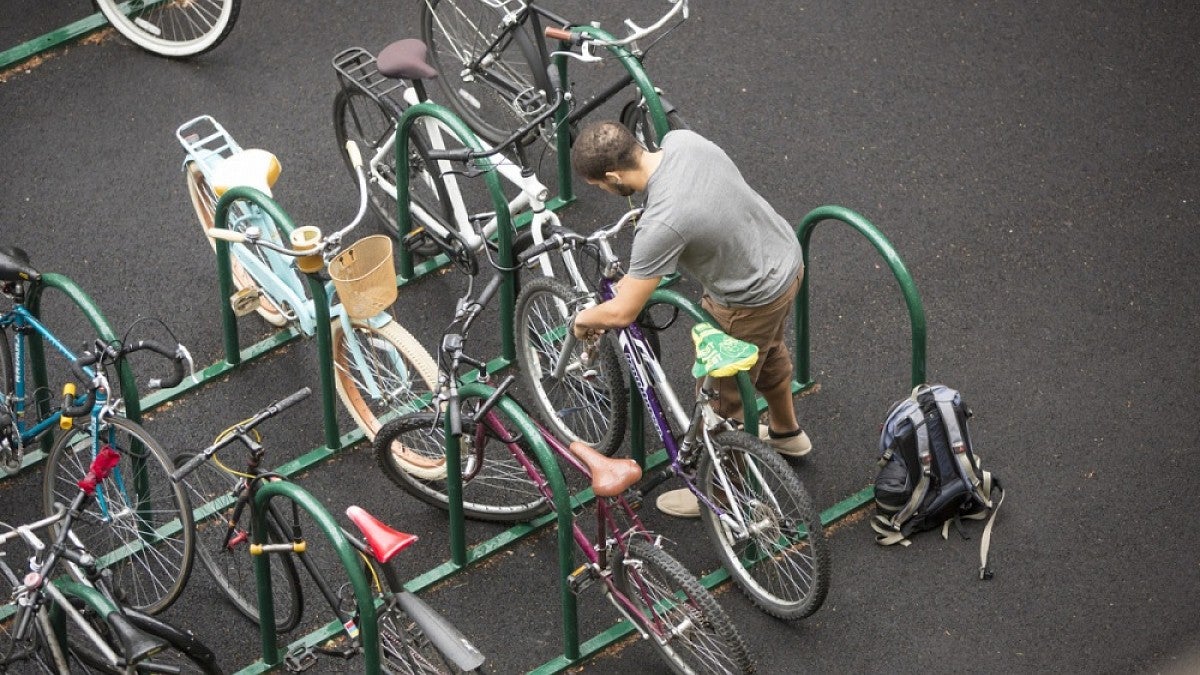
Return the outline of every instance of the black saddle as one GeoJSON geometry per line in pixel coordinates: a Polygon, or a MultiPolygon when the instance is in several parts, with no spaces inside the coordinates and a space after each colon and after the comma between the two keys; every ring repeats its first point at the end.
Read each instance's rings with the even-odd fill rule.
{"type": "Polygon", "coordinates": [[[425,43],[417,39],[403,39],[392,43],[379,52],[377,59],[377,68],[380,73],[390,78],[414,80],[429,79],[437,77],[438,73],[426,60],[427,50],[425,43]]]}
{"type": "Polygon", "coordinates": [[[0,281],[8,282],[17,281],[38,281],[41,274],[31,266],[28,254],[24,250],[14,246],[0,247],[0,281]]]}

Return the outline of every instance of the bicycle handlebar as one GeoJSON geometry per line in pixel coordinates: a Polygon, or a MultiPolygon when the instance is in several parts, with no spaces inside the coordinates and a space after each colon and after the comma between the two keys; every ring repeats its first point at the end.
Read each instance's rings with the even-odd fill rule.
{"type": "MultiPolygon", "coordinates": [[[[678,14],[682,13],[682,19],[687,19],[689,15],[688,0],[667,0],[673,6],[650,26],[644,27],[638,25],[631,19],[625,19],[624,24],[629,29],[629,33],[621,38],[604,39],[589,35],[582,31],[571,30],[566,28],[547,27],[544,31],[546,37],[577,45],[585,45],[589,43],[604,46],[622,46],[632,43],[657,31],[678,14]]],[[[576,54],[572,55],[587,61],[594,61],[600,58],[588,52],[582,55],[576,54]]]]}
{"type": "Polygon", "coordinates": [[[308,387],[304,387],[286,397],[267,406],[247,420],[232,427],[232,432],[225,435],[208,447],[194,455],[190,460],[170,474],[170,478],[175,483],[180,481],[221,449],[241,438],[260,423],[284,411],[310,395],[312,390],[308,387]]]}
{"type": "Polygon", "coordinates": [[[176,344],[173,350],[154,340],[140,340],[117,349],[97,339],[95,351],[85,351],[78,358],[68,363],[74,376],[87,386],[87,393],[83,402],[76,405],[74,383],[68,382],[64,387],[64,397],[61,410],[64,417],[71,418],[80,417],[91,412],[95,404],[97,391],[101,384],[100,377],[89,374],[84,368],[98,364],[106,358],[114,361],[134,352],[148,350],[172,360],[172,374],[166,378],[152,378],[146,383],[151,389],[170,388],[178,385],[186,375],[185,363],[191,363],[190,354],[182,344],[176,344]]]}

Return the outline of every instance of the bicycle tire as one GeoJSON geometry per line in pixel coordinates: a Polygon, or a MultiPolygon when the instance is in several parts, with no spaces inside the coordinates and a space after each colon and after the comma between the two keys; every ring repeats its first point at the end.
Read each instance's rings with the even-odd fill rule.
{"type": "MultiPolygon", "coordinates": [[[[347,140],[353,140],[359,145],[362,156],[368,161],[389,141],[395,132],[394,123],[398,120],[400,111],[390,109],[360,89],[342,88],[334,99],[334,131],[344,162],[353,180],[357,173],[345,149],[347,140]]],[[[447,189],[440,174],[430,170],[434,163],[428,159],[428,144],[419,123],[413,125],[409,140],[409,197],[447,229],[453,229],[453,221],[447,189]]],[[[394,236],[399,234],[396,200],[374,181],[368,171],[369,202],[374,212],[388,231],[394,236]]],[[[395,186],[397,180],[394,153],[389,153],[388,165],[379,168],[379,172],[395,186]]],[[[427,257],[440,251],[426,248],[421,253],[427,257]]],[[[414,221],[413,229],[419,226],[414,221]]]]}
{"type": "Polygon", "coordinates": [[[227,38],[237,20],[242,0],[190,0],[186,2],[147,2],[136,0],[126,3],[119,0],[93,0],[110,23],[119,33],[144,50],[167,58],[185,58],[202,54],[212,50],[227,38]],[[139,9],[143,4],[151,6],[145,9],[139,9]],[[121,10],[123,5],[129,6],[126,11],[121,10]]]}
{"type": "Polygon", "coordinates": [[[745,642],[731,620],[708,590],[675,558],[645,539],[631,539],[615,576],[617,588],[641,610],[632,616],[648,636],[653,649],[678,673],[721,672],[754,672],[754,665],[745,642]]]}
{"type": "MultiPolygon", "coordinates": [[[[620,123],[626,127],[646,150],[653,152],[660,148],[660,140],[650,118],[649,111],[641,98],[626,102],[619,117],[620,123]]],[[[672,110],[665,113],[669,130],[690,129],[689,125],[680,114],[672,110]]]]}
{"type": "MultiPolygon", "coordinates": [[[[210,460],[203,463],[184,479],[194,511],[193,516],[196,532],[196,554],[218,589],[230,602],[236,610],[256,624],[260,624],[254,561],[248,550],[251,540],[251,513],[247,505],[237,512],[238,499],[215,510],[207,507],[212,501],[236,494],[244,483],[242,479],[223,471],[210,460]],[[231,521],[236,532],[243,535],[232,546],[227,545],[231,521]]],[[[298,626],[303,615],[304,601],[299,574],[291,555],[274,555],[270,561],[276,633],[286,633],[298,626]]],[[[275,519],[268,517],[268,542],[281,543],[287,540],[275,519]]],[[[184,466],[196,453],[186,452],[176,456],[176,466],[184,466]]]]}
{"type": "MultiPolygon", "coordinates": [[[[216,241],[207,236],[207,232],[215,226],[215,215],[218,198],[195,162],[188,161],[185,167],[189,196],[200,225],[205,233],[205,239],[215,253],[216,241]]],[[[289,319],[277,303],[254,279],[247,269],[238,261],[231,248],[230,263],[233,286],[239,291],[252,287],[258,293],[259,299],[255,311],[270,324],[279,327],[286,325],[289,319]]],[[[260,226],[260,221],[250,222],[238,217],[229,217],[226,224],[228,228],[237,231],[243,231],[248,224],[260,226]]],[[[245,214],[245,205],[235,203],[230,210],[230,214],[245,214]]],[[[257,249],[249,248],[248,250],[263,260],[264,264],[269,264],[257,249]]],[[[230,243],[231,247],[240,245],[230,243]]]]}
{"type": "Polygon", "coordinates": [[[419,341],[394,320],[378,326],[356,321],[352,323],[353,334],[357,339],[357,346],[364,354],[364,368],[369,368],[372,380],[383,384],[378,395],[373,394],[361,375],[341,321],[335,318],[331,325],[334,378],[339,398],[368,440],[373,439],[385,422],[392,417],[434,407],[432,400],[437,387],[437,364],[419,341]]]}
{"type": "MultiPolygon", "coordinates": [[[[760,609],[777,618],[797,619],[809,616],[820,608],[828,591],[830,569],[828,545],[824,535],[819,513],[803,485],[789,465],[772,449],[756,437],[742,431],[726,431],[714,436],[715,455],[721,459],[721,468],[738,494],[737,501],[743,513],[756,514],[755,522],[764,521],[770,526],[752,528],[756,536],[738,544],[728,526],[710,509],[701,509],[702,521],[725,567],[735,582],[760,609]]],[[[698,462],[696,482],[702,492],[717,505],[727,505],[729,501],[720,485],[712,454],[705,452],[698,462]]]]}
{"type": "MultiPolygon", "coordinates": [[[[220,675],[224,672],[217,663],[215,654],[189,631],[181,629],[158,618],[126,608],[120,610],[130,624],[147,634],[164,642],[166,647],[135,665],[134,670],[139,673],[179,672],[188,675],[220,675]]],[[[75,624],[68,619],[68,638],[72,655],[89,668],[86,672],[96,672],[111,675],[124,675],[126,669],[111,665],[96,651],[90,640],[75,638],[70,630],[75,624]]],[[[124,658],[123,648],[119,640],[113,637],[108,624],[89,608],[76,605],[88,622],[119,657],[124,658]]]]}
{"type": "Polygon", "coordinates": [[[516,357],[522,384],[533,397],[539,417],[560,439],[584,442],[607,455],[612,455],[620,446],[626,431],[629,392],[624,379],[623,359],[618,354],[611,332],[600,339],[596,362],[589,369],[580,365],[580,357],[587,347],[579,341],[566,375],[558,382],[551,379],[554,364],[560,353],[571,319],[589,298],[557,279],[542,276],[524,283],[516,304],[516,357]]]}
{"type": "Polygon", "coordinates": [[[536,43],[540,36],[531,36],[525,24],[516,25],[500,43],[495,57],[488,60],[488,66],[470,74],[465,72],[466,65],[477,58],[476,52],[487,47],[494,39],[485,32],[487,26],[502,27],[503,12],[479,0],[426,0],[421,9],[421,35],[429,50],[428,55],[431,65],[440,73],[436,80],[452,109],[480,136],[491,143],[499,143],[545,109],[549,102],[545,96],[553,89],[536,43]],[[516,95],[505,96],[488,79],[502,80],[516,95]]]}
{"type": "MultiPolygon", "coordinates": [[[[549,511],[550,507],[522,466],[511,454],[507,447],[488,434],[484,435],[485,447],[477,448],[475,444],[475,424],[464,416],[460,456],[463,476],[462,497],[464,516],[477,520],[510,523],[528,521],[549,511]],[[476,464],[480,456],[483,460],[476,471],[476,464]]],[[[403,448],[403,452],[419,454],[445,466],[444,432],[440,414],[427,412],[406,415],[387,423],[376,437],[373,446],[377,463],[391,481],[423,502],[444,510],[450,508],[444,471],[441,478],[420,478],[396,461],[397,447],[403,448]]]]}
{"type": "MultiPolygon", "coordinates": [[[[100,431],[102,444],[117,450],[121,456],[120,462],[109,477],[97,488],[97,496],[71,527],[88,551],[99,558],[100,566],[111,570],[114,588],[124,594],[124,602],[135,609],[151,614],[161,612],[177,599],[186,585],[193,561],[195,534],[190,505],[183,487],[170,480],[174,465],[159,444],[142,427],[127,419],[116,417],[107,420],[100,431]],[[139,442],[144,452],[144,473],[137,473],[132,451],[139,442]],[[143,543],[143,532],[153,532],[157,540],[148,545],[143,543]],[[136,483],[143,480],[147,491],[138,496],[136,483]],[[105,559],[110,553],[118,556],[112,560],[105,559]]],[[[61,434],[47,457],[43,482],[43,507],[48,515],[54,512],[54,502],[69,503],[79,491],[77,482],[85,476],[93,459],[91,427],[95,420],[81,417],[72,430],[61,434]]],[[[83,582],[79,570],[69,565],[72,576],[83,582]]]]}
{"type": "Polygon", "coordinates": [[[381,668],[384,672],[399,675],[428,675],[462,673],[481,673],[481,669],[463,671],[454,665],[427,636],[422,626],[401,608],[399,604],[384,597],[382,601],[381,609],[377,614],[381,668]]]}

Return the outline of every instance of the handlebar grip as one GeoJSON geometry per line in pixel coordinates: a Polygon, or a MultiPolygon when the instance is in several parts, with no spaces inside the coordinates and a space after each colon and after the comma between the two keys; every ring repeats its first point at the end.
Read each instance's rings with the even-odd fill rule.
{"type": "Polygon", "coordinates": [[[555,39],[566,42],[573,42],[577,41],[576,35],[566,29],[551,26],[545,28],[544,33],[547,38],[555,39]]]}
{"type": "Polygon", "coordinates": [[[173,482],[177,483],[196,469],[197,467],[208,459],[207,455],[203,453],[199,453],[194,455],[182,466],[178,468],[170,474],[170,478],[173,482]]]}
{"type": "Polygon", "coordinates": [[[205,232],[206,236],[213,239],[218,239],[233,243],[244,243],[248,240],[244,233],[217,227],[210,227],[205,232]]]}
{"type": "Polygon", "coordinates": [[[516,375],[510,374],[497,386],[491,396],[489,396],[474,415],[474,420],[477,424],[487,412],[496,405],[501,398],[506,395],[507,391],[516,381],[516,375]]]}
{"type": "Polygon", "coordinates": [[[172,360],[173,374],[167,378],[152,378],[147,382],[150,389],[171,388],[177,386],[182,381],[186,374],[184,366],[186,352],[181,345],[177,345],[172,349],[152,340],[141,340],[122,350],[126,354],[145,349],[147,349],[172,360]]]}
{"type": "Polygon", "coordinates": [[[363,167],[362,156],[359,147],[353,140],[348,140],[345,145],[346,152],[352,166],[357,169],[363,167]]]}
{"type": "Polygon", "coordinates": [[[272,415],[283,411],[311,395],[311,388],[306,386],[288,396],[273,404],[268,408],[272,415]]]}

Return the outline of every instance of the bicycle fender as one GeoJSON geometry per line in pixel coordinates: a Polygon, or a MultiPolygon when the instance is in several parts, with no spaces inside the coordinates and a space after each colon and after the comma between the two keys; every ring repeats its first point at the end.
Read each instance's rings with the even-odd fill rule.
{"type": "Polygon", "coordinates": [[[481,667],[486,659],[458,629],[417,596],[407,591],[402,591],[396,595],[398,604],[404,612],[420,626],[428,638],[446,658],[452,660],[459,669],[469,672],[481,667]]]}

